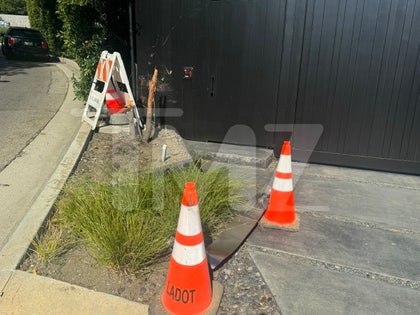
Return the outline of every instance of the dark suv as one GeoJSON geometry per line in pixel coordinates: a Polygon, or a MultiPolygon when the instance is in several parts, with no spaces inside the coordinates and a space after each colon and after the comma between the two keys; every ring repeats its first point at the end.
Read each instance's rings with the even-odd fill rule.
{"type": "Polygon", "coordinates": [[[37,57],[48,58],[49,54],[49,49],[48,45],[46,41],[39,31],[34,29],[22,27],[13,27],[8,28],[3,38],[2,49],[3,54],[7,59],[19,56],[24,57],[37,57]]]}

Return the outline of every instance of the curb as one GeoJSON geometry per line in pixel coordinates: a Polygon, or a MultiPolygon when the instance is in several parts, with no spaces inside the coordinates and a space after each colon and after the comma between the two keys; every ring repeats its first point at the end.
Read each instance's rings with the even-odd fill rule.
{"type": "Polygon", "coordinates": [[[0,253],[0,270],[15,270],[25,258],[34,238],[36,237],[49,215],[55,201],[82,154],[91,135],[91,131],[88,125],[83,124],[80,129],[75,139],[69,148],[66,154],[49,180],[46,186],[35,201],[32,206],[0,253]]]}
{"type": "MultiPolygon", "coordinates": [[[[0,270],[15,270],[20,264],[27,254],[28,250],[31,246],[33,240],[37,235],[50,214],[52,207],[68,178],[74,169],[92,134],[92,130],[86,124],[82,124],[78,131],[76,136],[61,161],[48,181],[48,182],[32,205],[30,209],[18,226],[13,234],[0,252],[0,270]]],[[[71,71],[77,71],[76,65],[72,60],[64,59],[65,64],[70,64],[73,69],[69,69],[62,65],[56,66],[64,72],[69,80],[71,71]]],[[[68,92],[63,103],[70,102],[68,92]]]]}

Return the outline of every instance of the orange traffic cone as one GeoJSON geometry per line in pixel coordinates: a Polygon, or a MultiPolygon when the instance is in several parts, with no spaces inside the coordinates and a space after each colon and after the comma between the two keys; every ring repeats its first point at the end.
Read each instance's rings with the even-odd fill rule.
{"type": "Polygon", "coordinates": [[[261,225],[267,227],[287,230],[292,231],[299,231],[299,219],[295,212],[293,186],[291,162],[291,148],[290,141],[284,141],[281,151],[281,153],[275,174],[267,209],[260,221],[261,225]]]}
{"type": "Polygon", "coordinates": [[[159,305],[152,304],[149,308],[149,314],[177,314],[181,315],[208,314],[216,314],[219,305],[221,300],[223,289],[220,284],[210,279],[210,272],[204,242],[204,238],[200,218],[197,195],[194,182],[187,182],[185,185],[172,254],[170,260],[166,282],[164,286],[159,305]]]}
{"type": "Polygon", "coordinates": [[[107,107],[109,115],[110,115],[122,112],[124,110],[125,106],[124,102],[120,97],[112,81],[110,81],[105,97],[107,107]]]}

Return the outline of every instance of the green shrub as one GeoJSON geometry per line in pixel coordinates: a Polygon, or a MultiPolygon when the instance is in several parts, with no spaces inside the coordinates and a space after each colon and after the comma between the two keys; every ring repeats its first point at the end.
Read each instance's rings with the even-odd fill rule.
{"type": "Polygon", "coordinates": [[[86,40],[83,44],[77,47],[75,46],[73,47],[75,58],[75,60],[79,66],[80,70],[80,79],[73,78],[73,82],[74,90],[76,97],[80,100],[86,100],[88,97],[91,88],[99,58],[103,49],[102,44],[106,36],[105,31],[102,35],[94,35],[90,40],[86,40]]]}
{"type": "MultiPolygon", "coordinates": [[[[128,14],[127,9],[129,1],[58,0],[26,0],[26,5],[31,27],[38,29],[46,38],[53,54],[74,59],[81,69],[81,77],[73,80],[76,98],[85,102],[89,94],[99,57],[103,50],[120,51],[128,48],[128,14]]],[[[10,0],[6,2],[14,2],[10,0]]]]}
{"type": "Polygon", "coordinates": [[[62,27],[62,21],[58,17],[56,13],[56,8],[57,0],[26,0],[26,4],[31,27],[39,30],[43,34],[47,41],[50,49],[53,54],[60,55],[62,50],[62,41],[60,37],[60,31],[62,27]]]}
{"type": "Polygon", "coordinates": [[[7,14],[23,15],[27,14],[26,5],[26,4],[25,0],[0,0],[0,13],[7,14]]]}
{"type": "Polygon", "coordinates": [[[75,179],[66,185],[63,195],[57,203],[57,207],[66,222],[73,232],[85,245],[98,261],[105,265],[118,269],[136,271],[152,263],[168,250],[171,240],[175,234],[185,181],[195,181],[197,189],[202,226],[206,236],[217,233],[223,225],[232,214],[231,208],[241,203],[243,199],[239,192],[242,185],[228,178],[226,171],[222,169],[204,172],[195,167],[185,169],[179,168],[160,174],[133,175],[119,176],[122,180],[112,183],[99,183],[87,177],[75,179]]]}
{"type": "Polygon", "coordinates": [[[62,50],[64,55],[75,60],[80,68],[80,79],[74,79],[75,96],[80,100],[86,100],[88,96],[93,80],[100,54],[103,49],[103,44],[107,39],[107,31],[105,25],[102,23],[98,12],[90,1],[82,0],[71,1],[67,0],[57,0],[57,14],[62,23],[60,34],[60,38],[63,44],[62,50]]]}

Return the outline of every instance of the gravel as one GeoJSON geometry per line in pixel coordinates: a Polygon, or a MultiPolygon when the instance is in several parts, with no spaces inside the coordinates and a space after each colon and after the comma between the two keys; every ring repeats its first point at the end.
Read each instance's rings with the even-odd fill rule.
{"type": "Polygon", "coordinates": [[[229,259],[227,263],[215,273],[215,279],[223,285],[224,289],[223,297],[217,314],[223,315],[238,314],[262,315],[271,314],[281,314],[280,310],[272,294],[259,271],[255,265],[246,248],[246,243],[242,248],[229,259]]]}

